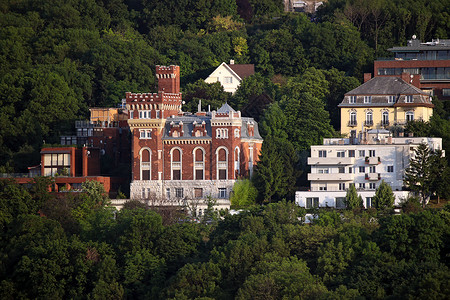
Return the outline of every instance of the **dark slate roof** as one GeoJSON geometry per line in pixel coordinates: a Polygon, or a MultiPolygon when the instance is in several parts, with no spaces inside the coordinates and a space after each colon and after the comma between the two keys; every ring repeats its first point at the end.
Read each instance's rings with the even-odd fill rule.
{"type": "MultiPolygon", "coordinates": [[[[170,140],[173,139],[211,139],[212,137],[211,120],[210,116],[175,116],[177,117],[168,118],[165,125],[162,139],[170,140]],[[192,136],[192,132],[194,127],[194,122],[200,123],[205,122],[206,131],[207,131],[206,135],[199,137],[192,136]],[[182,137],[171,137],[169,134],[172,122],[177,125],[181,122],[183,127],[182,129],[184,132],[182,137]]],[[[262,139],[259,132],[257,122],[252,118],[242,118],[241,134],[241,138],[262,139]],[[251,138],[248,134],[247,124],[251,121],[254,125],[254,136],[251,138]]],[[[229,133],[231,137],[232,133],[229,133]]]]}
{"type": "Polygon", "coordinates": [[[226,103],[221,106],[223,107],[220,107],[217,111],[217,113],[227,113],[231,112],[235,113],[236,111],[227,103],[226,103]]]}
{"type": "Polygon", "coordinates": [[[242,138],[259,139],[262,140],[262,138],[259,132],[258,125],[253,118],[248,118],[242,117],[241,135],[241,139],[242,138]],[[254,135],[253,137],[249,136],[248,131],[247,123],[252,122],[254,125],[254,135]]]}
{"type": "Polygon", "coordinates": [[[175,116],[166,120],[166,122],[162,139],[184,139],[188,138],[197,139],[209,139],[212,137],[211,130],[211,121],[210,117],[206,116],[175,116]],[[171,137],[169,134],[171,127],[170,123],[174,122],[177,126],[180,122],[180,121],[184,124],[182,129],[184,132],[182,137],[171,137]],[[194,122],[200,124],[204,121],[206,124],[206,128],[207,132],[206,135],[199,137],[192,136],[192,132],[194,127],[194,122]]]}
{"type": "Polygon", "coordinates": [[[252,75],[254,75],[255,71],[254,70],[254,64],[227,64],[229,68],[233,70],[241,79],[243,79],[252,75]]]}
{"type": "Polygon", "coordinates": [[[398,77],[382,77],[378,76],[373,78],[356,88],[352,90],[345,94],[346,96],[353,95],[407,95],[416,94],[429,95],[422,91],[418,88],[406,82],[398,77]]]}
{"type": "Polygon", "coordinates": [[[365,106],[369,107],[386,106],[428,106],[433,107],[429,95],[418,88],[406,82],[398,77],[375,77],[356,88],[345,94],[343,101],[337,106],[342,107],[349,107],[353,106],[358,107],[365,106]],[[413,103],[405,103],[405,95],[413,95],[413,103]],[[356,103],[349,103],[349,96],[357,96],[356,103]],[[371,103],[364,103],[364,96],[372,96],[371,103]],[[389,104],[388,100],[388,96],[395,96],[394,102],[389,104]]]}

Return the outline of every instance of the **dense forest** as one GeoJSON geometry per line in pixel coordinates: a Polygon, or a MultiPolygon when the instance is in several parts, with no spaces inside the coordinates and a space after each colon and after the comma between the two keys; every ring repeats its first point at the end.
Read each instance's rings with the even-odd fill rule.
{"type": "Polygon", "coordinates": [[[190,222],[177,212],[150,209],[139,202],[128,202],[120,212],[106,206],[108,199],[102,196],[101,185],[91,182],[85,185],[85,194],[57,198],[45,191],[47,178],[38,178],[32,191],[11,183],[0,181],[0,225],[2,229],[0,244],[0,298],[6,299],[280,299],[447,299],[450,294],[449,246],[450,222],[450,210],[423,210],[412,202],[405,204],[401,215],[392,215],[389,210],[312,210],[308,213],[315,215],[310,224],[305,224],[305,210],[292,203],[283,201],[263,206],[255,206],[236,215],[224,214],[220,217],[213,210],[207,210],[199,223],[190,222]]]}
{"type": "MultiPolygon", "coordinates": [[[[26,167],[39,164],[39,150],[44,143],[58,143],[60,135],[72,133],[74,120],[88,118],[88,106],[117,106],[126,91],[143,92],[155,91],[154,65],[176,64],[181,66],[185,111],[194,110],[199,100],[215,109],[226,100],[236,109],[243,109],[253,99],[264,94],[278,105],[265,114],[277,113],[284,120],[285,128],[280,128],[289,139],[273,142],[288,144],[297,152],[307,149],[312,144],[321,142],[323,137],[336,135],[335,130],[339,129],[339,113],[336,106],[341,100],[343,94],[360,84],[363,73],[372,71],[373,58],[390,55],[385,49],[395,45],[404,45],[413,34],[424,40],[449,37],[450,27],[449,1],[330,0],[323,5],[315,16],[298,13],[284,13],[282,0],[225,0],[183,1],[119,0],[8,0],[0,2],[0,147],[0,172],[25,172],[26,167]],[[208,85],[202,81],[219,63],[233,59],[238,63],[254,63],[257,74],[245,81],[235,95],[224,93],[220,85],[208,85]],[[303,125],[299,132],[289,132],[293,123],[303,125]]],[[[431,132],[437,136],[444,126],[440,122],[431,132]]],[[[443,108],[442,117],[447,121],[448,112],[443,108]]],[[[269,114],[266,123],[277,121],[269,114]]],[[[263,130],[264,136],[271,133],[263,130]]],[[[257,115],[256,120],[265,117],[257,115]]]]}

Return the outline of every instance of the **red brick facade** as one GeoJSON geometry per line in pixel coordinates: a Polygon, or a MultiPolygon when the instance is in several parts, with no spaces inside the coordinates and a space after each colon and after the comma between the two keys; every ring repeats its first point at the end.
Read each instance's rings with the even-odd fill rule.
{"type": "Polygon", "coordinates": [[[195,114],[181,112],[182,98],[179,85],[179,66],[156,66],[156,73],[159,88],[158,93],[126,93],[126,103],[129,114],[129,123],[132,139],[132,175],[131,198],[140,198],[149,196],[149,191],[163,197],[170,194],[170,190],[173,186],[186,189],[186,196],[194,194],[193,190],[189,193],[188,188],[194,189],[205,188],[204,195],[209,194],[215,195],[221,189],[227,189],[228,195],[235,180],[243,176],[248,176],[252,170],[261,149],[262,139],[258,132],[256,122],[251,118],[243,118],[240,113],[233,110],[228,104],[224,104],[218,111],[206,112],[200,111],[195,114]],[[215,187],[204,188],[208,184],[215,187]]]}

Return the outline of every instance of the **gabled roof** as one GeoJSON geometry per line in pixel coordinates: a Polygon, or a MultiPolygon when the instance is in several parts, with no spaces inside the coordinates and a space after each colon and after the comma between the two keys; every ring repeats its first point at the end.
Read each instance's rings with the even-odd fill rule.
{"type": "Polygon", "coordinates": [[[252,75],[254,75],[255,71],[254,70],[254,64],[227,64],[227,66],[231,69],[242,79],[243,79],[252,75]]]}
{"type": "Polygon", "coordinates": [[[208,76],[210,76],[223,66],[233,75],[237,77],[239,81],[254,74],[254,65],[252,64],[228,64],[224,62],[223,62],[208,76]]]}
{"type": "Polygon", "coordinates": [[[227,113],[231,112],[235,113],[236,112],[231,106],[226,103],[221,106],[223,107],[220,107],[217,111],[217,113],[227,113]]]}
{"type": "Polygon", "coordinates": [[[422,91],[418,88],[406,82],[398,77],[387,77],[377,76],[364,83],[358,87],[352,90],[345,94],[346,96],[355,95],[413,95],[415,94],[427,96],[429,95],[422,91]]]}

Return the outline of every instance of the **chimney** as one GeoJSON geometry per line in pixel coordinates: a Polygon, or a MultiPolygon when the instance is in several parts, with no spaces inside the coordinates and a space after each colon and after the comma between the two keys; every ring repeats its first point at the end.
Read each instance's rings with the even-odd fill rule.
{"type": "Polygon", "coordinates": [[[230,59],[230,65],[233,65],[234,64],[234,60],[230,59]]]}
{"type": "Polygon", "coordinates": [[[401,79],[405,81],[406,82],[411,84],[412,82],[412,78],[411,78],[409,73],[402,73],[401,75],[401,79]]]}
{"type": "Polygon", "coordinates": [[[364,83],[370,80],[371,78],[371,73],[364,73],[364,83]]]}

